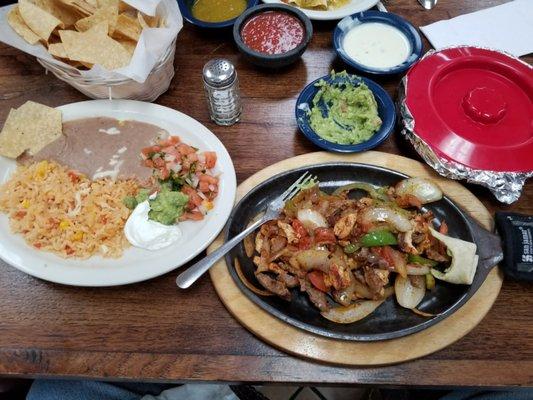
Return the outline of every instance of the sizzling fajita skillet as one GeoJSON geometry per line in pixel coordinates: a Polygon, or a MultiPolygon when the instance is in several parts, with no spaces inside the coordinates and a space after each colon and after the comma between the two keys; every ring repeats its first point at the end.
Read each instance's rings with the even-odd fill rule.
{"type": "MultiPolygon", "coordinates": [[[[338,324],[323,318],[304,293],[298,293],[298,289],[293,289],[293,301],[287,302],[274,296],[270,297],[259,296],[247,288],[238,276],[233,261],[237,257],[240,261],[245,278],[253,283],[258,284],[254,277],[255,266],[245,253],[244,246],[240,245],[225,257],[232,278],[246,296],[264,310],[287,323],[304,330],[330,338],[354,341],[373,341],[397,338],[421,331],[437,323],[454,313],[471,298],[483,283],[491,269],[501,260],[503,256],[499,237],[480,227],[477,222],[446,197],[438,201],[427,205],[423,208],[432,211],[438,224],[444,219],[448,225],[450,236],[476,243],[479,261],[472,285],[455,285],[440,281],[434,291],[428,292],[419,306],[419,310],[436,315],[429,317],[424,317],[399,306],[390,298],[368,317],[352,324],[338,324]]],[[[224,232],[225,238],[230,238],[239,232],[277,196],[304,172],[308,171],[317,176],[322,190],[326,192],[332,192],[339,187],[356,181],[369,183],[378,186],[391,186],[408,176],[389,169],[370,165],[354,163],[326,163],[296,169],[281,173],[260,184],[247,194],[235,207],[224,232]]]]}

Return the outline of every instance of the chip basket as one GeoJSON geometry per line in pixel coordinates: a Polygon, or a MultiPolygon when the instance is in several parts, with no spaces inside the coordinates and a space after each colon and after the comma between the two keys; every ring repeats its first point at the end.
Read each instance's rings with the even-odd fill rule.
{"type": "Polygon", "coordinates": [[[87,96],[94,99],[126,99],[146,101],[150,102],[154,101],[169,88],[170,83],[174,75],[174,63],[175,47],[176,41],[174,40],[143,83],[137,82],[130,78],[112,79],[86,78],[77,73],[59,64],[38,57],[37,60],[45,69],[53,74],[59,79],[69,84],[87,96]]]}

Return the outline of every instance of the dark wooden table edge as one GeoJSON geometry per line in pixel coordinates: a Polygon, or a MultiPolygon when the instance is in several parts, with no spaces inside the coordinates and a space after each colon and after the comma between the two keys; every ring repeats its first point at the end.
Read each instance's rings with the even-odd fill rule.
{"type": "Polygon", "coordinates": [[[533,387],[533,360],[473,360],[469,361],[457,360],[421,359],[417,361],[382,367],[362,367],[352,368],[312,363],[294,358],[281,371],[274,360],[279,356],[266,356],[258,358],[253,356],[221,354],[217,355],[123,352],[36,350],[13,349],[1,348],[0,353],[0,377],[23,378],[91,379],[113,381],[137,381],[167,383],[200,383],[215,382],[231,384],[263,384],[265,374],[269,376],[268,384],[326,385],[330,386],[352,384],[360,386],[401,387],[406,386],[422,388],[457,388],[481,387],[485,389],[496,389],[533,387]],[[486,381],[487,375],[496,371],[500,375],[500,382],[497,386],[486,381]],[[453,369],[460,376],[464,376],[463,380],[447,379],[444,371],[453,369]],[[417,378],[417,385],[403,381],[406,371],[417,378]],[[308,378],[317,367],[320,371],[321,380],[309,380],[308,378]],[[249,371],[246,381],[242,379],[242,369],[249,371]],[[226,366],[225,373],[220,375],[220,364],[226,366]]]}

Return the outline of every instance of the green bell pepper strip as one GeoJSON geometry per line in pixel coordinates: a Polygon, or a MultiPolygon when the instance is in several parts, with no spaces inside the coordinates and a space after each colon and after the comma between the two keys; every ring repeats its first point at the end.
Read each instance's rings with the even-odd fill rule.
{"type": "Polygon", "coordinates": [[[391,232],[387,230],[378,230],[376,231],[370,232],[361,237],[360,244],[365,247],[370,247],[392,245],[397,245],[397,239],[395,235],[391,232]]]}
{"type": "Polygon", "coordinates": [[[421,256],[412,254],[408,254],[408,262],[424,266],[427,266],[432,268],[438,265],[438,261],[431,260],[421,256]]]}

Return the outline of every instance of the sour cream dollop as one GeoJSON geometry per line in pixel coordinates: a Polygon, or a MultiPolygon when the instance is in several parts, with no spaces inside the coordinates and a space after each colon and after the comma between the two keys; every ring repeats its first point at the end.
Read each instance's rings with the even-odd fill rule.
{"type": "Polygon", "coordinates": [[[182,235],[181,231],[177,225],[168,226],[149,219],[148,214],[150,208],[148,200],[138,204],[126,222],[124,228],[124,232],[127,239],[133,246],[149,250],[158,250],[169,246],[179,240],[182,235]]]}

